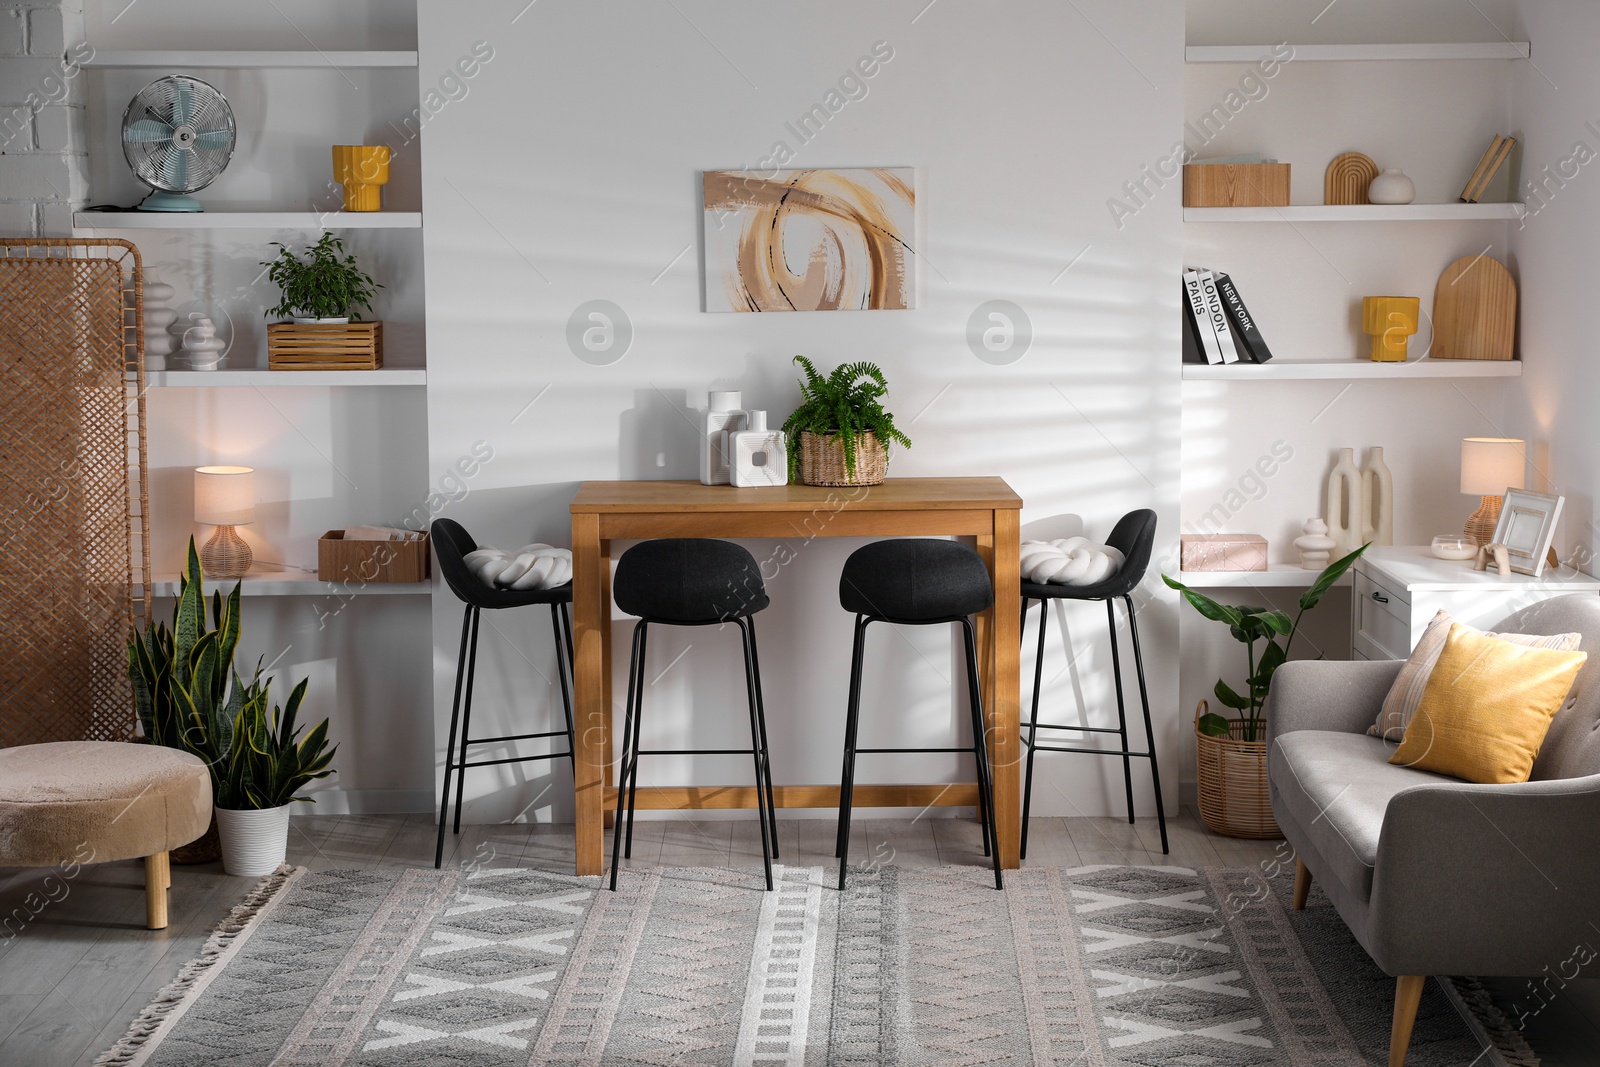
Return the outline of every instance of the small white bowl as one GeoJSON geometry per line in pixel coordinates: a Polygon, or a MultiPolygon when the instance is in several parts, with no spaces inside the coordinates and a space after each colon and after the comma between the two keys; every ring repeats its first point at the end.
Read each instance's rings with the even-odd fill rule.
{"type": "Polygon", "coordinates": [[[1474,559],[1477,553],[1477,546],[1475,541],[1461,534],[1436,535],[1432,540],[1431,551],[1436,558],[1452,561],[1466,561],[1474,559]]]}

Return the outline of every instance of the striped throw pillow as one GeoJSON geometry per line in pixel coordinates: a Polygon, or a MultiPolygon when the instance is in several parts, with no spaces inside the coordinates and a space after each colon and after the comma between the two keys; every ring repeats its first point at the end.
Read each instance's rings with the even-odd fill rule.
{"type": "MultiPolygon", "coordinates": [[[[1376,721],[1366,733],[1397,743],[1401,742],[1421,700],[1429,678],[1444,649],[1453,620],[1447,611],[1441,609],[1430,622],[1386,697],[1376,721]]],[[[1469,631],[1518,645],[1563,651],[1577,650],[1582,634],[1533,635],[1485,632],[1460,624],[1469,631]]]]}

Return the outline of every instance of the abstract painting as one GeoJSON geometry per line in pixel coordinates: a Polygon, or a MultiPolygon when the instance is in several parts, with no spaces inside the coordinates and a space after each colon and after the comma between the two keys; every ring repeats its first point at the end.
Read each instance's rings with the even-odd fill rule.
{"type": "Polygon", "coordinates": [[[747,312],[906,309],[915,307],[915,257],[911,246],[914,214],[914,171],[910,168],[704,172],[706,311],[711,312],[747,312]]]}

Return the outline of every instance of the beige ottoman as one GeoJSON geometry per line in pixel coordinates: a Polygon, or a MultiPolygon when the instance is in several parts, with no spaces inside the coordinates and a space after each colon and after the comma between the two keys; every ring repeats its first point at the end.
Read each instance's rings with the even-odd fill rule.
{"type": "Polygon", "coordinates": [[[212,812],[212,792],[209,772],[201,760],[190,754],[154,745],[107,742],[62,742],[0,749],[0,865],[45,867],[145,858],[148,929],[167,927],[168,851],[199,838],[208,828],[212,812]]]}

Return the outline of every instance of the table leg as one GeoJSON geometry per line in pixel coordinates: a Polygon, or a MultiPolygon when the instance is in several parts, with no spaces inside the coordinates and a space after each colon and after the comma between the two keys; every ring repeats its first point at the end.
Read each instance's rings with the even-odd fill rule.
{"type": "Polygon", "coordinates": [[[1020,864],[1020,606],[1020,524],[1017,510],[995,510],[993,534],[977,538],[978,549],[988,563],[995,591],[994,607],[978,617],[981,671],[995,799],[996,834],[999,841],[1002,867],[1015,870],[1020,864]]]}
{"type": "Polygon", "coordinates": [[[603,872],[603,851],[602,800],[606,770],[610,711],[606,668],[609,631],[607,586],[609,565],[599,537],[599,518],[594,514],[572,515],[573,587],[573,612],[575,659],[574,682],[577,725],[577,752],[574,761],[576,874],[597,875],[603,872]]]}

